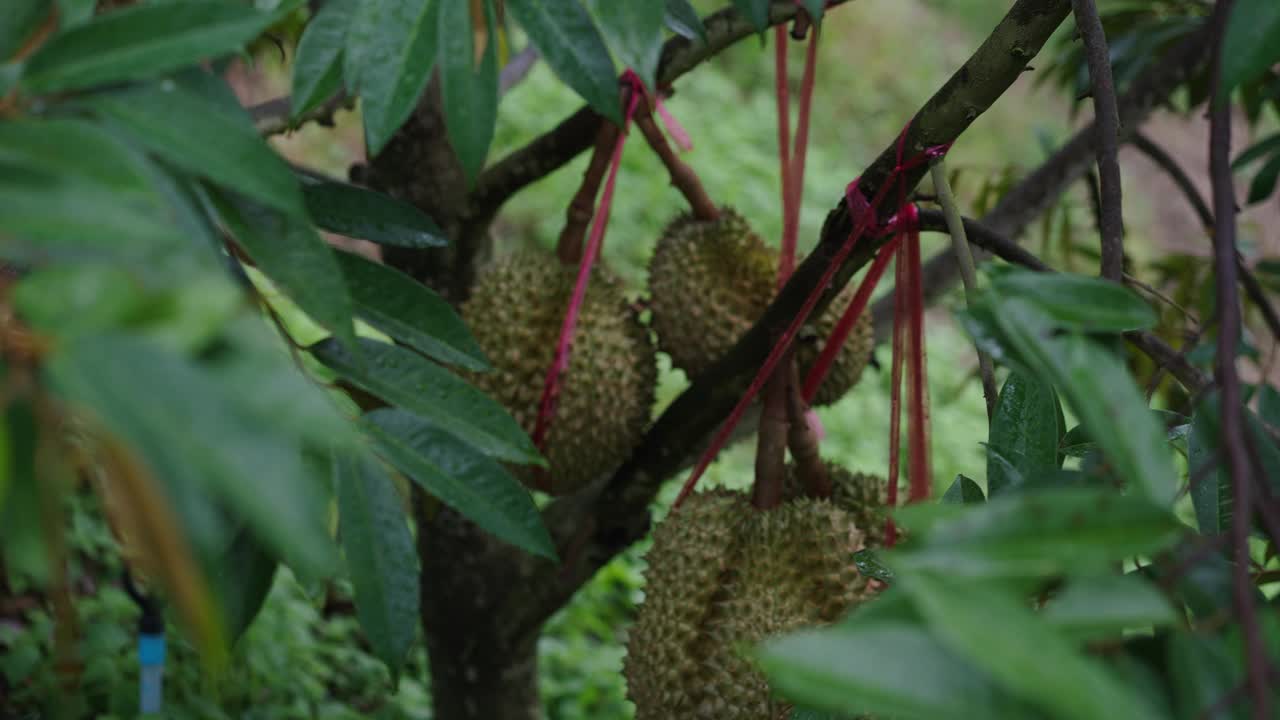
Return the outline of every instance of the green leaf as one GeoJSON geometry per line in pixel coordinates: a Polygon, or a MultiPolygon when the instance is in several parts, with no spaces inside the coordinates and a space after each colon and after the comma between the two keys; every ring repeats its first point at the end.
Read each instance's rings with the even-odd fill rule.
{"type": "Polygon", "coordinates": [[[333,547],[325,527],[324,494],[305,473],[298,441],[291,434],[283,433],[241,402],[241,396],[256,389],[221,382],[214,374],[152,342],[121,335],[78,338],[63,346],[48,364],[48,372],[61,394],[139,450],[156,478],[164,483],[183,517],[207,515],[209,510],[182,508],[182,497],[199,499],[191,491],[205,492],[234,510],[275,553],[309,572],[324,572],[333,562],[333,547]]]}
{"type": "Polygon", "coordinates": [[[1099,444],[1118,476],[1159,504],[1171,504],[1177,489],[1177,480],[1164,431],[1148,408],[1145,399],[1123,361],[1088,338],[1075,334],[1055,335],[1049,320],[1042,311],[1022,298],[1008,298],[1000,302],[1000,310],[991,316],[1011,348],[1036,376],[1045,378],[1055,386],[1099,444]]]}
{"type": "Polygon", "coordinates": [[[958,475],[943,496],[941,502],[964,505],[985,502],[985,497],[981,488],[976,482],[964,475],[958,475]]]}
{"type": "Polygon", "coordinates": [[[854,553],[853,561],[859,573],[887,584],[891,583],[893,578],[893,572],[881,562],[874,550],[864,549],[854,553]]]}
{"type": "Polygon", "coordinates": [[[1271,196],[1280,178],[1280,152],[1270,158],[1258,172],[1251,183],[1247,202],[1251,204],[1260,202],[1271,196]]]}
{"type": "Polygon", "coordinates": [[[493,137],[497,114],[498,94],[497,40],[490,1],[484,0],[488,40],[478,61],[469,3],[460,2],[443,2],[439,13],[438,32],[439,56],[446,128],[450,140],[469,183],[473,183],[483,166],[493,137]]]}
{"type": "Polygon", "coordinates": [[[1280,391],[1270,385],[1262,385],[1258,392],[1258,415],[1262,421],[1276,428],[1280,428],[1280,391]]]}
{"type": "Polygon", "coordinates": [[[1243,720],[1248,717],[1247,708],[1241,703],[1223,703],[1222,699],[1232,693],[1239,683],[1238,662],[1231,655],[1220,638],[1198,633],[1180,632],[1171,638],[1168,648],[1168,665],[1171,676],[1171,687],[1177,703],[1177,719],[1182,720],[1196,720],[1207,717],[1221,718],[1225,720],[1243,720]]]}
{"type": "Polygon", "coordinates": [[[529,553],[555,560],[556,554],[552,540],[528,491],[498,463],[460,443],[452,436],[431,423],[402,410],[381,409],[368,414],[363,425],[367,433],[376,440],[388,461],[415,481],[425,490],[491,534],[529,553]]]}
{"type": "Polygon", "coordinates": [[[336,93],[342,86],[342,53],[353,17],[359,7],[357,0],[329,0],[307,25],[298,43],[292,74],[291,109],[295,118],[303,115],[336,93]]]}
{"type": "Polygon", "coordinates": [[[337,480],[341,540],[360,624],[374,651],[387,666],[396,682],[408,651],[416,639],[419,607],[419,564],[401,500],[389,474],[373,460],[362,455],[336,455],[334,473],[337,480]]]}
{"type": "Polygon", "coordinates": [[[1045,607],[1042,616],[1060,631],[1079,641],[1089,641],[1120,637],[1125,631],[1173,624],[1177,619],[1177,615],[1167,599],[1149,583],[1136,575],[1108,574],[1072,580],[1064,589],[1053,597],[1045,607]]]}
{"type": "Polygon", "coordinates": [[[223,222],[247,252],[254,263],[290,296],[312,319],[332,332],[341,341],[353,348],[356,343],[352,318],[353,304],[334,251],[322,240],[311,225],[246,201],[220,195],[213,199],[223,222]]]}
{"type": "Polygon", "coordinates": [[[1275,133],[1259,141],[1238,155],[1232,163],[1232,169],[1237,170],[1261,158],[1280,152],[1280,133],[1275,133]]]}
{"type": "Polygon", "coordinates": [[[343,62],[347,88],[358,92],[361,98],[366,141],[370,157],[379,153],[412,112],[429,80],[437,55],[436,17],[440,6],[461,6],[465,12],[466,4],[444,0],[381,0],[377,2],[363,2],[353,16],[346,40],[343,62]]]}
{"type": "Polygon", "coordinates": [[[261,609],[272,586],[278,562],[257,540],[247,529],[243,528],[235,534],[235,539],[215,561],[212,570],[206,573],[215,585],[219,603],[225,619],[225,626],[229,640],[233,641],[241,636],[248,628],[261,609]]]}
{"type": "Polygon", "coordinates": [[[365,239],[386,246],[417,249],[447,246],[447,239],[433,220],[413,206],[383,193],[340,182],[304,177],[302,190],[307,209],[316,225],[326,230],[350,237],[365,239]]]}
{"type": "Polygon", "coordinates": [[[1055,327],[1086,332],[1098,332],[1111,333],[1148,328],[1155,325],[1158,319],[1154,310],[1137,295],[1124,286],[1100,278],[1066,273],[1039,273],[1028,271],[1018,271],[1003,274],[993,279],[992,284],[1002,296],[1019,298],[1032,304],[1044,312],[1055,327]]]}
{"type": "MultiPolygon", "coordinates": [[[[1010,373],[999,394],[992,420],[989,443],[991,447],[1013,463],[1019,477],[1030,480],[1057,469],[1057,450],[1059,434],[1057,405],[1052,387],[1038,379],[1016,371],[1010,373]]],[[[1001,463],[993,462],[989,459],[987,467],[988,490],[993,497],[1010,488],[1014,479],[1001,463]]]]}
{"type": "Polygon", "coordinates": [[[465,324],[449,304],[426,286],[392,268],[354,254],[339,252],[337,256],[355,305],[356,314],[371,325],[401,342],[441,362],[481,371],[491,368],[487,360],[465,324]]]}
{"type": "Polygon", "coordinates": [[[687,0],[666,0],[665,9],[665,23],[667,27],[677,34],[691,40],[697,40],[704,43],[707,41],[706,29],[698,13],[687,0]]]}
{"type": "Polygon", "coordinates": [[[898,579],[941,643],[995,679],[1002,687],[1047,711],[1052,717],[1068,720],[1095,720],[1106,716],[1136,720],[1159,717],[1141,698],[1111,675],[1104,665],[1083,655],[1066,639],[1037,617],[1024,601],[998,589],[997,585],[964,582],[939,574],[913,572],[898,579]]]}
{"type": "Polygon", "coordinates": [[[1081,575],[1105,571],[1123,559],[1167,548],[1185,529],[1171,513],[1139,497],[1120,496],[1112,488],[1034,488],[993,498],[984,504],[968,506],[942,505],[916,505],[900,509],[895,516],[913,534],[910,544],[891,553],[888,564],[899,572],[903,568],[931,569],[961,577],[990,578],[1038,578],[1069,574],[1081,575]]]}
{"type": "MultiPolygon", "coordinates": [[[[1221,432],[1221,411],[1219,395],[1215,392],[1208,395],[1202,400],[1193,419],[1188,456],[1190,472],[1200,477],[1191,489],[1192,501],[1202,534],[1212,534],[1230,529],[1234,512],[1234,497],[1224,455],[1219,451],[1221,432]],[[1213,469],[1203,472],[1210,462],[1213,469]]],[[[1245,424],[1253,439],[1254,455],[1261,464],[1260,475],[1268,480],[1272,494],[1280,492],[1280,449],[1272,439],[1263,424],[1251,410],[1245,408],[1242,412],[1245,424]]]]}
{"type": "Polygon", "coordinates": [[[8,0],[4,16],[0,18],[0,63],[13,57],[34,34],[48,17],[52,9],[49,0],[8,0]]]}
{"type": "Polygon", "coordinates": [[[741,15],[752,23],[757,31],[762,32],[769,27],[769,12],[770,0],[733,0],[733,4],[741,15]]]}
{"type": "Polygon", "coordinates": [[[359,364],[351,351],[328,340],[309,348],[320,361],[359,387],[393,405],[401,407],[431,422],[488,456],[510,462],[545,465],[536,448],[520,426],[501,405],[455,375],[410,350],[364,338],[358,344],[365,364],[359,364]]]}
{"type": "Polygon", "coordinates": [[[170,81],[95,96],[89,103],[98,113],[118,124],[138,143],[171,164],[271,207],[300,218],[307,217],[298,183],[286,164],[258,135],[246,113],[237,109],[233,112],[210,99],[170,81]]]}
{"type": "Polygon", "coordinates": [[[600,25],[612,48],[625,68],[630,68],[638,75],[650,92],[656,89],[656,75],[663,39],[663,25],[666,12],[664,3],[652,1],[593,0],[592,5],[600,25]]]}
{"type": "Polygon", "coordinates": [[[59,27],[64,30],[82,24],[94,17],[97,0],[57,0],[59,12],[59,27]]]}
{"type": "Polygon", "coordinates": [[[823,17],[826,3],[826,0],[804,0],[804,7],[815,24],[820,23],[823,17]]]}
{"type": "Polygon", "coordinates": [[[27,61],[23,81],[26,91],[36,94],[74,90],[157,77],[177,69],[234,52],[259,35],[278,19],[278,13],[257,12],[250,4],[226,2],[222,0],[185,0],[184,2],[144,3],[102,14],[83,24],[55,36],[27,61]]]}
{"type": "Polygon", "coordinates": [[[593,20],[578,0],[507,0],[506,7],[528,34],[530,41],[539,51],[553,72],[567,85],[583,97],[596,112],[618,124],[622,124],[617,76],[612,58],[593,20]]]}
{"type": "Polygon", "coordinates": [[[1225,50],[1222,54],[1220,72],[1220,95],[1225,98],[1237,87],[1259,77],[1280,60],[1280,45],[1275,41],[1280,35],[1280,5],[1270,0],[1238,0],[1232,9],[1222,46],[1225,50]]]}
{"type": "MultiPolygon", "coordinates": [[[[36,457],[39,430],[32,405],[23,397],[11,400],[0,415],[9,442],[10,456],[7,463],[8,483],[7,491],[0,498],[0,559],[9,573],[20,573],[31,578],[39,585],[44,586],[49,580],[51,566],[49,552],[41,526],[40,483],[36,471],[36,457]]],[[[0,581],[8,579],[0,575],[0,581]]]]}
{"type": "Polygon", "coordinates": [[[856,716],[892,717],[901,720],[944,720],[950,718],[1028,719],[1028,709],[995,686],[988,677],[917,625],[899,621],[854,622],[821,630],[806,630],[766,642],[758,655],[759,663],[768,677],[771,687],[787,698],[816,709],[856,716]]]}
{"type": "Polygon", "coordinates": [[[141,154],[93,123],[72,119],[18,120],[0,123],[0,235],[0,256],[30,265],[51,261],[109,260],[142,269],[170,270],[177,250],[189,265],[194,257],[178,239],[163,200],[152,182],[156,171],[141,154]]]}

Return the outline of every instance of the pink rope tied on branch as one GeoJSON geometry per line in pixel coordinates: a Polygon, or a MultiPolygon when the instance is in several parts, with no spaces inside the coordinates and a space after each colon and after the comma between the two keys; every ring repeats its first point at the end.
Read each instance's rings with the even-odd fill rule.
{"type": "MultiPolygon", "coordinates": [[[[946,153],[951,144],[933,146],[910,158],[904,158],[909,122],[898,138],[897,163],[869,203],[858,187],[861,179],[855,179],[846,189],[846,203],[853,227],[850,234],[830,261],[822,276],[767,357],[746,391],[718,430],[675,500],[674,507],[679,507],[725,444],[745,412],[794,341],[796,336],[839,269],[862,236],[872,230],[876,235],[895,234],[895,239],[882,248],[876,260],[882,273],[892,247],[901,244],[899,234],[910,226],[917,225],[917,210],[906,202],[907,188],[901,177],[905,172],[946,153]],[[888,192],[895,184],[899,186],[898,212],[884,225],[877,228],[878,210],[888,192]]],[[[873,281],[869,271],[848,310],[863,296],[860,312],[865,307],[878,276],[873,281]]],[[[896,501],[896,475],[890,482],[891,502],[896,501]]],[[[915,236],[918,287],[918,231],[915,236]]],[[[897,460],[891,457],[891,471],[896,470],[897,460]]],[[[923,467],[927,471],[927,457],[923,467]]],[[[923,342],[917,346],[923,351],[923,342]]]]}
{"type": "Polygon", "coordinates": [[[645,95],[644,84],[634,72],[629,69],[620,78],[628,91],[624,97],[624,125],[614,145],[607,177],[599,205],[594,217],[586,247],[581,258],[574,288],[563,322],[554,358],[547,372],[532,439],[539,449],[543,449],[558,403],[561,382],[564,372],[568,369],[574,332],[593,266],[599,254],[608,221],[623,150],[633,115],[645,95]]]}

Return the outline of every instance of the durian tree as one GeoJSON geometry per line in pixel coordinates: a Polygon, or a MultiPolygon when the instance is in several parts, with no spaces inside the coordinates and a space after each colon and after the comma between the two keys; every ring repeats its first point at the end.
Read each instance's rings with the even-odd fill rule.
{"type": "MultiPolygon", "coordinates": [[[[1273,0],[1019,1],[865,168],[852,168],[807,256],[796,251],[816,43],[858,42],[823,31],[845,0],[737,0],[703,17],[686,0],[175,0],[171,1],[9,0],[0,27],[0,590],[14,573],[31,578],[55,615],[53,650],[65,693],[39,700],[51,708],[76,695],[84,674],[62,503],[86,485],[101,498],[127,568],[121,580],[148,615],[162,600],[216,678],[283,565],[311,590],[345,578],[367,643],[396,676],[420,638],[428,653],[435,718],[538,718],[536,647],[543,624],[614,556],[651,534],[646,597],[630,629],[623,671],[638,718],[1272,717],[1280,703],[1276,551],[1280,535],[1280,395],[1265,374],[1280,328],[1270,296],[1280,274],[1238,240],[1233,168],[1250,181],[1248,204],[1272,198],[1280,168],[1280,143],[1273,134],[1232,157],[1232,120],[1273,132],[1280,112],[1280,12],[1273,0]],[[775,209],[727,207],[708,195],[662,100],[726,47],[758,37],[777,50],[780,201],[775,209]],[[944,158],[977,118],[1029,74],[1058,83],[1094,118],[966,218],[944,158]],[[989,408],[986,483],[931,475],[924,307],[963,282],[954,313],[972,339],[989,408]],[[1189,265],[1189,284],[1207,300],[1199,321],[1164,292],[1169,279],[1126,246],[1122,200],[1145,191],[1121,178],[1117,150],[1130,142],[1172,176],[1199,214],[1211,256],[1189,265]],[[640,303],[600,258],[624,142],[656,152],[688,206],[667,208],[640,303]],[[878,342],[892,344],[893,448],[883,467],[847,469],[825,459],[810,409],[854,392],[878,342]],[[589,162],[554,253],[495,249],[491,227],[508,200],[588,151],[589,162]],[[540,60],[586,102],[507,157],[488,156],[502,87],[540,60]],[[359,106],[368,159],[338,179],[287,162],[263,139],[359,106]],[[1210,198],[1141,127],[1159,108],[1192,115],[1209,111],[1210,198]],[[1081,181],[1096,200],[1096,224],[1055,263],[1017,243],[1081,181]],[[224,81],[235,58],[283,49],[292,60],[291,96],[246,109],[224,81]],[[748,493],[694,488],[718,449],[749,437],[757,449],[748,493]],[[690,376],[690,387],[654,417],[658,352],[690,376]],[[792,140],[786,43],[805,43],[808,56],[792,140]],[[654,528],[651,510],[660,488],[684,482],[674,510],[654,528]],[[784,217],[779,251],[750,226],[760,211],[784,217]],[[922,259],[919,232],[950,234],[947,251],[922,259]],[[325,241],[334,234],[375,244],[368,256],[325,241]]],[[[156,709],[160,691],[145,682],[137,710],[156,709]]]]}

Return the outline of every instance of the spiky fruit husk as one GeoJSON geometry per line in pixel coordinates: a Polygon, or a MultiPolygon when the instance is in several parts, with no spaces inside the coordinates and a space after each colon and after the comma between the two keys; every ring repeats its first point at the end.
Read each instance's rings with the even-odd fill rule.
{"type": "MultiPolygon", "coordinates": [[[[684,214],[669,224],[658,242],[648,270],[653,323],[660,349],[670,354],[674,365],[693,377],[701,373],[753,325],[775,295],[778,252],[768,247],[735,210],[726,207],[716,221],[703,221],[684,214]]],[[[814,399],[816,405],[830,405],[856,384],[868,362],[875,342],[869,313],[864,312],[858,319],[814,399]]],[[[817,320],[806,324],[796,342],[797,358],[802,376],[808,372],[856,291],[852,286],[846,288],[817,320]]]]}
{"type": "MultiPolygon", "coordinates": [[[[555,495],[577,490],[620,464],[636,445],[648,423],[655,395],[657,368],[650,336],[626,301],[620,280],[597,264],[580,310],[568,368],[562,377],[558,405],[542,450],[550,465],[548,490],[555,495]]],[[[479,275],[470,299],[462,305],[461,314],[495,369],[489,373],[469,373],[466,378],[501,402],[528,433],[534,432],[547,370],[553,360],[561,327],[576,278],[576,268],[565,266],[553,255],[521,251],[493,262],[479,275]]],[[[532,486],[533,471],[519,468],[516,475],[532,486]]]]}
{"type": "MultiPolygon", "coordinates": [[[[825,465],[832,488],[831,502],[837,507],[849,513],[858,528],[864,533],[868,548],[884,547],[886,522],[889,517],[887,506],[888,499],[887,484],[884,478],[869,474],[853,472],[835,463],[826,461],[825,465]]],[[[788,499],[801,497],[804,491],[794,464],[790,464],[784,486],[784,497],[788,499]]]]}
{"type": "Polygon", "coordinates": [[[870,594],[868,578],[859,574],[852,558],[866,543],[866,536],[854,518],[866,509],[855,505],[854,498],[865,496],[861,477],[841,470],[837,483],[848,485],[829,500],[792,496],[779,507],[761,512],[752,507],[746,495],[720,490],[694,495],[655,530],[646,573],[645,598],[630,634],[624,668],[630,697],[637,706],[637,720],[688,718],[695,720],[768,720],[787,717],[789,705],[771,694],[767,682],[743,653],[744,648],[776,634],[834,621],[870,594]]]}

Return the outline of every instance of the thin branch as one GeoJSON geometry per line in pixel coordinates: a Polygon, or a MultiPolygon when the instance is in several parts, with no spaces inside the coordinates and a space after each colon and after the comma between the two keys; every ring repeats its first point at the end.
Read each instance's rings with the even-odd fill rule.
{"type": "Polygon", "coordinates": [[[797,363],[789,362],[790,379],[787,390],[787,413],[790,426],[787,443],[796,467],[796,471],[805,494],[811,497],[830,497],[832,493],[832,484],[824,462],[821,457],[819,439],[809,422],[808,409],[803,399],[802,388],[797,363]]]}
{"type": "Polygon", "coordinates": [[[1100,176],[1101,236],[1101,276],[1120,283],[1124,259],[1121,175],[1118,160],[1120,118],[1106,37],[1094,0],[1072,0],[1073,12],[1085,49],[1091,81],[1098,138],[1097,162],[1100,176]]]}
{"type": "MultiPolygon", "coordinates": [[[[588,148],[603,118],[587,107],[583,107],[549,131],[497,162],[480,175],[471,196],[470,217],[487,223],[504,202],[524,187],[563,166],[588,148]]],[[[757,32],[754,26],[735,9],[727,8],[704,18],[707,42],[695,42],[679,36],[669,39],[663,46],[657,76],[658,90],[667,86],[702,62],[757,32]]],[[[801,9],[792,0],[773,0],[770,11],[769,25],[774,26],[790,22],[801,9]]],[[[834,0],[830,5],[840,5],[850,0],[834,0]]]]}
{"type": "Polygon", "coordinates": [[[510,59],[500,72],[499,79],[499,96],[504,95],[525,79],[536,64],[541,55],[533,45],[529,45],[510,59]]]}
{"type": "MultiPolygon", "coordinates": [[[[967,302],[972,305],[975,297],[977,283],[975,266],[963,220],[946,174],[945,159],[939,158],[933,164],[931,171],[932,180],[952,239],[952,248],[959,265],[967,302]]],[[[993,418],[997,394],[992,361],[989,355],[975,345],[989,424],[993,418]]]]}
{"type": "MultiPolygon", "coordinates": [[[[1213,213],[1189,176],[1176,160],[1161,147],[1141,132],[1135,132],[1132,138],[1133,145],[1166,173],[1183,194],[1195,212],[1206,234],[1210,238],[1215,224],[1213,213]]],[[[1237,252],[1237,267],[1242,285],[1250,299],[1259,309],[1274,338],[1280,341],[1280,316],[1256,277],[1246,264],[1243,257],[1237,252]]]]}
{"type": "Polygon", "coordinates": [[[712,201],[694,170],[680,159],[672,148],[665,135],[655,122],[646,102],[641,101],[636,113],[635,121],[650,146],[658,156],[668,171],[672,185],[678,189],[689,204],[694,216],[700,220],[713,221],[721,215],[718,206],[712,201]]]}
{"type": "Polygon", "coordinates": [[[1214,224],[1215,307],[1219,328],[1215,372],[1221,395],[1221,427],[1220,444],[1224,451],[1235,504],[1231,530],[1234,555],[1234,597],[1245,645],[1247,686],[1253,703],[1253,717],[1259,720],[1269,717],[1270,691],[1267,680],[1269,665],[1262,642],[1252,585],[1249,576],[1249,536],[1253,513],[1252,469],[1243,433],[1249,432],[1244,423],[1240,384],[1236,366],[1241,317],[1237,286],[1235,195],[1230,157],[1232,116],[1229,98],[1221,97],[1221,70],[1224,38],[1233,0],[1218,0],[1211,22],[1215,29],[1213,63],[1210,84],[1210,171],[1213,188],[1214,224]]]}
{"type": "Polygon", "coordinates": [[[611,155],[619,133],[617,126],[611,123],[603,123],[598,132],[593,153],[579,188],[566,209],[566,223],[561,233],[557,246],[557,253],[562,263],[575,267],[581,258],[586,230],[593,216],[596,197],[607,170],[611,155]]]}
{"type": "Polygon", "coordinates": [[[292,114],[292,103],[291,96],[278,97],[249,107],[248,111],[259,134],[265,137],[295,130],[304,124],[313,121],[325,127],[332,127],[338,111],[354,107],[356,97],[339,92],[294,120],[292,114]]]}

